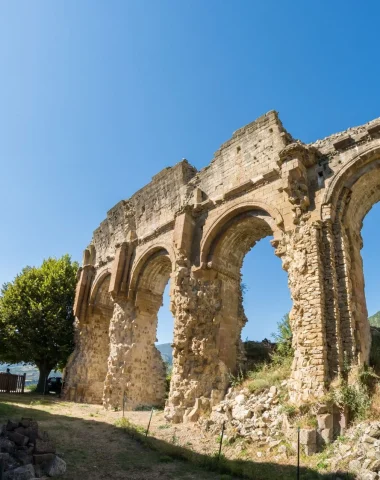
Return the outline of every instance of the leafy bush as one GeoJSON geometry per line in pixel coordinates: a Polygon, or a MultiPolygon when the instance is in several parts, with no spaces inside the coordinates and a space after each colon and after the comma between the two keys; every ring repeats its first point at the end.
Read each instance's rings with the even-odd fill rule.
{"type": "Polygon", "coordinates": [[[276,343],[276,347],[275,352],[272,356],[272,361],[276,361],[282,363],[282,359],[288,359],[293,357],[294,353],[292,346],[292,334],[289,317],[289,313],[283,316],[280,322],[277,323],[277,332],[272,334],[272,336],[276,343]]]}
{"type": "Polygon", "coordinates": [[[166,375],[166,392],[168,396],[170,390],[170,386],[172,375],[172,365],[168,362],[163,362],[165,363],[166,375]]]}
{"type": "Polygon", "coordinates": [[[346,381],[342,381],[341,385],[337,388],[332,390],[332,401],[339,406],[348,408],[353,419],[364,419],[371,405],[370,394],[369,396],[368,387],[360,383],[353,385],[349,385],[346,381]]]}
{"type": "Polygon", "coordinates": [[[241,370],[243,369],[239,369],[238,373],[235,375],[234,375],[231,373],[229,373],[229,376],[230,384],[233,388],[242,384],[246,378],[246,373],[241,370]]]}
{"type": "Polygon", "coordinates": [[[372,327],[371,330],[372,338],[370,354],[370,365],[375,369],[376,373],[380,373],[380,328],[378,328],[372,327]]]}

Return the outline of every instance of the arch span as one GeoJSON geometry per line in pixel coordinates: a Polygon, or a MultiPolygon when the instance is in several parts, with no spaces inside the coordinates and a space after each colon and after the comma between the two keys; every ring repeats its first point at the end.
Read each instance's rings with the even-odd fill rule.
{"type": "Polygon", "coordinates": [[[166,393],[166,366],[155,344],[156,340],[158,319],[158,312],[163,302],[163,293],[173,270],[172,257],[167,249],[160,245],[156,245],[147,249],[138,259],[132,272],[129,297],[134,309],[134,314],[129,365],[129,385],[126,393],[133,401],[134,406],[139,405],[146,405],[162,407],[165,403],[166,393]],[[149,382],[145,381],[149,377],[149,382]]]}
{"type": "Polygon", "coordinates": [[[269,226],[276,240],[280,237],[282,232],[283,218],[277,209],[261,201],[241,201],[232,205],[228,204],[220,211],[218,209],[218,215],[206,220],[203,230],[203,236],[201,242],[201,265],[205,266],[208,262],[208,258],[212,245],[223,230],[234,218],[246,216],[254,216],[263,218],[269,226]]]}

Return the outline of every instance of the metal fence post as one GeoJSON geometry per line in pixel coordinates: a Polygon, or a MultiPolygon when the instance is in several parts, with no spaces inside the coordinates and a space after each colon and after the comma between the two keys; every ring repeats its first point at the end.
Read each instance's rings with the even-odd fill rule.
{"type": "Polygon", "coordinates": [[[150,417],[148,425],[145,436],[146,436],[147,438],[148,434],[150,427],[151,422],[154,408],[152,408],[150,417]]]}
{"type": "Polygon", "coordinates": [[[300,427],[298,427],[297,436],[297,480],[300,480],[300,427]]]}
{"type": "Polygon", "coordinates": [[[222,429],[220,441],[218,457],[218,462],[220,459],[222,449],[222,445],[224,433],[225,427],[225,420],[222,425],[222,429]]]}

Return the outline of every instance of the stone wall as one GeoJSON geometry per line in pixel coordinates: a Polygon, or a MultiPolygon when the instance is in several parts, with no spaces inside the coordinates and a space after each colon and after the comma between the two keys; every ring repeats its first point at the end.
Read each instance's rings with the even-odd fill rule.
{"type": "Polygon", "coordinates": [[[240,337],[245,321],[240,284],[240,272],[244,256],[262,237],[273,236],[274,254],[279,256],[287,273],[293,305],[290,316],[295,354],[289,386],[292,401],[299,403],[322,396],[333,380],[345,373],[344,364],[360,365],[368,361],[370,343],[360,251],[362,244],[360,232],[363,219],[373,204],[380,200],[380,121],[376,120],[308,145],[294,139],[284,128],[276,112],[272,111],[235,133],[216,153],[210,165],[198,172],[185,160],[158,173],[151,182],[127,200],[123,200],[110,210],[85,251],[82,269],[79,273],[75,308],[77,338],[76,347],[67,369],[65,393],[69,398],[103,403],[109,407],[121,407],[124,398],[129,409],[142,405],[166,405],[167,417],[174,421],[194,421],[202,411],[208,411],[223,398],[229,383],[229,374],[235,374],[245,359],[240,337]],[[155,346],[157,316],[165,286],[170,279],[171,310],[175,319],[173,347],[173,372],[169,397],[165,403],[164,367],[155,346]]]}

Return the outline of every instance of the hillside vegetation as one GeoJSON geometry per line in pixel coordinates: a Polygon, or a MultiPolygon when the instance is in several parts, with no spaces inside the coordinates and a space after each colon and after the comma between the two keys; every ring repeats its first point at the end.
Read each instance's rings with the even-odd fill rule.
{"type": "Polygon", "coordinates": [[[378,311],[378,312],[368,318],[369,322],[371,326],[378,327],[380,328],[380,311],[378,311]]]}

